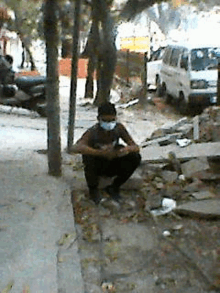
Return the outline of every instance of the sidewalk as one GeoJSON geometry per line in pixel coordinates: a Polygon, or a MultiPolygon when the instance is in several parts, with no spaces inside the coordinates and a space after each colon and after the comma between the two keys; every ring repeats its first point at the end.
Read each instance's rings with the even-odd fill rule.
{"type": "MultiPolygon", "coordinates": [[[[44,149],[46,140],[45,131],[21,127],[19,123],[22,117],[10,117],[15,126],[6,126],[7,115],[1,113],[0,118],[1,145],[0,162],[0,272],[0,292],[10,284],[14,284],[9,293],[30,292],[49,293],[64,292],[68,293],[73,292],[79,293],[84,292],[75,228],[69,185],[65,183],[62,177],[58,179],[48,175],[47,156],[38,154],[35,150],[44,149]]],[[[31,118],[25,117],[27,123],[31,123],[31,118]]]]}
{"type": "MultiPolygon", "coordinates": [[[[37,118],[30,112],[26,115],[17,114],[14,108],[11,115],[0,112],[0,142],[1,146],[0,157],[0,275],[0,292],[10,284],[13,284],[10,293],[28,292],[32,293],[54,293],[58,292],[75,293],[84,292],[85,283],[83,284],[80,261],[77,244],[80,240],[76,238],[75,225],[70,197],[70,188],[82,190],[86,189],[84,175],[78,171],[76,175],[72,170],[74,166],[69,161],[76,160],[77,168],[77,156],[65,157],[63,161],[64,169],[64,176],[58,179],[48,176],[47,156],[38,154],[36,150],[47,149],[47,119],[37,118]],[[25,287],[31,290],[25,291],[25,287]]],[[[136,142],[139,143],[161,124],[165,119],[158,114],[156,122],[152,112],[142,113],[118,109],[119,120],[124,123],[133,136],[136,142]]],[[[81,102],[85,102],[83,95],[85,80],[79,80],[77,91],[77,106],[75,132],[75,140],[79,138],[85,130],[96,122],[97,109],[89,106],[80,107],[81,102]]],[[[62,78],[60,84],[61,102],[61,133],[62,151],[66,146],[66,135],[68,123],[69,78],[62,78]]]]}

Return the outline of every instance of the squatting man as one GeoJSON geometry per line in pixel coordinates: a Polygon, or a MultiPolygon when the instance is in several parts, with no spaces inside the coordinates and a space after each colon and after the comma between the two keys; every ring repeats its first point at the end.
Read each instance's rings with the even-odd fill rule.
{"type": "Polygon", "coordinates": [[[139,147],[130,135],[123,124],[117,121],[117,113],[114,104],[107,102],[98,107],[97,123],[86,131],[82,136],[71,148],[70,153],[81,153],[84,166],[84,171],[86,180],[89,190],[89,196],[97,205],[101,200],[101,196],[98,188],[99,182],[99,177],[103,176],[110,177],[114,177],[113,183],[105,188],[105,192],[113,199],[117,201],[121,201],[120,190],[120,186],[125,183],[139,165],[141,160],[141,157],[139,153],[139,147]],[[121,139],[125,144],[119,144],[119,139],[121,139]]]}

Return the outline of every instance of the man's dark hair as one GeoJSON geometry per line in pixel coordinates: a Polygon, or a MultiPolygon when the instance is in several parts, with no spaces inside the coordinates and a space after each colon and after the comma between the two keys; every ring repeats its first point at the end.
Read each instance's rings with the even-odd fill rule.
{"type": "Polygon", "coordinates": [[[109,102],[108,102],[101,104],[98,108],[98,116],[105,115],[116,115],[116,110],[115,105],[109,102]]]}

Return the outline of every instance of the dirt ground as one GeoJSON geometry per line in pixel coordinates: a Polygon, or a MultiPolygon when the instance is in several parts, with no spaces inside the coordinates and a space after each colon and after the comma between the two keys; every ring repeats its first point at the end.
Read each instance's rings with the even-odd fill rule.
{"type": "MultiPolygon", "coordinates": [[[[178,203],[182,203],[192,200],[187,187],[193,182],[175,182],[171,184],[160,185],[160,180],[155,185],[155,167],[150,165],[142,165],[138,170],[143,181],[139,187],[132,186],[122,189],[121,193],[123,200],[121,204],[114,202],[102,191],[104,201],[97,207],[89,200],[86,188],[72,189],[72,199],[78,236],[79,250],[86,293],[112,292],[123,293],[127,292],[138,293],[169,293],[173,292],[184,293],[195,293],[220,292],[220,238],[219,221],[215,219],[210,220],[199,218],[181,216],[172,212],[166,215],[155,217],[150,213],[151,209],[160,206],[161,200],[164,196],[172,198],[178,203]]],[[[220,198],[220,186],[219,181],[209,183],[204,182],[200,183],[214,193],[216,198],[220,198]]],[[[172,116],[172,110],[158,100],[153,108],[155,112],[159,111],[172,116]]],[[[82,165],[78,162],[74,168],[75,179],[79,181],[83,179],[82,165]]]]}
{"type": "Polygon", "coordinates": [[[122,190],[123,202],[120,206],[108,199],[97,208],[86,196],[84,192],[73,191],[73,201],[78,233],[78,237],[83,274],[85,285],[85,292],[152,292],[156,293],[163,292],[219,292],[220,287],[219,270],[220,239],[219,230],[219,222],[215,220],[205,220],[197,218],[191,218],[181,217],[173,213],[155,218],[151,216],[146,207],[146,197],[148,202],[155,202],[155,198],[161,197],[159,193],[147,191],[145,187],[141,190],[122,190]],[[110,289],[104,291],[105,282],[110,289]]]}

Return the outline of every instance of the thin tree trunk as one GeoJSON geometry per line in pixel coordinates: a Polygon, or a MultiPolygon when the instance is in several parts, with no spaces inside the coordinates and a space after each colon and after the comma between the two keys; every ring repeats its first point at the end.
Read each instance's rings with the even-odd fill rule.
{"type": "Polygon", "coordinates": [[[114,29],[114,25],[106,0],[93,0],[94,17],[100,21],[102,27],[101,36],[100,49],[98,53],[99,55],[99,60],[101,61],[100,70],[100,81],[99,83],[100,87],[99,91],[96,96],[94,103],[97,106],[104,102],[109,101],[110,97],[110,92],[113,80],[117,58],[115,42],[114,29]]]}
{"type": "MultiPolygon", "coordinates": [[[[98,105],[98,103],[97,102],[100,96],[101,86],[101,69],[102,63],[101,65],[101,60],[98,59],[97,64],[96,72],[97,84],[97,90],[95,99],[94,104],[95,105],[99,106],[98,105]]],[[[104,104],[105,100],[101,100],[100,105],[103,101],[104,104]]]]}
{"type": "Polygon", "coordinates": [[[70,101],[69,112],[68,132],[67,147],[69,152],[71,147],[72,146],[74,139],[75,114],[76,108],[76,100],[77,80],[78,60],[78,48],[79,36],[80,18],[81,0],[77,0],[75,3],[74,20],[73,32],[72,59],[71,81],[70,101]]]}
{"type": "MultiPolygon", "coordinates": [[[[89,59],[87,69],[87,77],[85,89],[85,93],[84,97],[87,98],[93,98],[94,96],[94,85],[93,87],[94,74],[97,64],[97,45],[98,47],[100,41],[99,34],[98,24],[97,20],[92,18],[92,24],[85,49],[82,55],[85,57],[89,57],[89,59]]],[[[93,11],[92,14],[93,16],[93,11]]]]}
{"type": "Polygon", "coordinates": [[[96,67],[95,56],[90,56],[90,57],[88,61],[87,72],[87,76],[85,88],[85,93],[84,97],[87,98],[93,98],[94,96],[94,92],[93,79],[93,75],[96,67]]]}
{"type": "Polygon", "coordinates": [[[45,0],[44,15],[44,31],[46,42],[47,69],[47,84],[46,88],[47,102],[47,118],[48,140],[47,138],[48,146],[48,160],[49,174],[55,176],[61,176],[62,172],[61,165],[61,150],[60,127],[60,115],[59,92],[59,84],[58,61],[58,41],[59,37],[58,30],[58,23],[57,14],[58,0],[45,0]]]}

